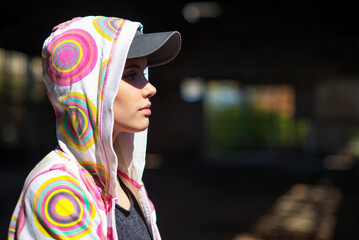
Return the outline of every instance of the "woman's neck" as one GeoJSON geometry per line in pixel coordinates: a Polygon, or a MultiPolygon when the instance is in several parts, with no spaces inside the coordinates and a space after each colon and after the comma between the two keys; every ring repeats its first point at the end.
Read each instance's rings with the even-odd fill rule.
{"type": "Polygon", "coordinates": [[[116,191],[118,199],[118,200],[117,204],[121,206],[123,208],[127,210],[129,210],[131,206],[131,203],[129,197],[126,193],[122,186],[121,185],[119,180],[117,177],[117,187],[116,191]]]}

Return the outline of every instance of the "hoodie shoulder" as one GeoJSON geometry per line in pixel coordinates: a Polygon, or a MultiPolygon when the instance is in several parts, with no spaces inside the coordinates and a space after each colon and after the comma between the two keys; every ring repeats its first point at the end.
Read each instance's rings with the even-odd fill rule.
{"type": "Polygon", "coordinates": [[[23,236],[25,240],[31,238],[40,239],[46,239],[50,238],[61,239],[76,239],[83,238],[100,239],[104,234],[102,217],[99,208],[99,202],[95,193],[96,189],[91,192],[88,185],[84,180],[85,176],[81,176],[79,168],[69,160],[60,156],[56,153],[52,152],[39,163],[30,174],[25,185],[21,198],[18,204],[17,211],[13,218],[14,222],[14,235],[19,236],[23,236]]]}

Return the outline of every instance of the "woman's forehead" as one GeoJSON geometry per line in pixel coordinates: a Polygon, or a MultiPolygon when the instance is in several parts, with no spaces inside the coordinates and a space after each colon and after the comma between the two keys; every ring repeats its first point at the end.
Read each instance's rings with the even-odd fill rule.
{"type": "Polygon", "coordinates": [[[138,57],[140,58],[135,58],[127,59],[126,63],[125,68],[145,68],[147,65],[147,57],[138,57]]]}

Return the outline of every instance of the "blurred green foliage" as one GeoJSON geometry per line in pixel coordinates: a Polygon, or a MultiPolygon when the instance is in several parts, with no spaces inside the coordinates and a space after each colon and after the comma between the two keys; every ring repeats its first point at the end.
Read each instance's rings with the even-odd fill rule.
{"type": "Polygon", "coordinates": [[[300,147],[304,144],[309,132],[309,122],[303,119],[298,119],[275,112],[256,108],[245,104],[239,104],[237,105],[223,106],[220,108],[206,105],[204,109],[205,113],[205,125],[207,136],[210,146],[214,147],[218,151],[228,153],[234,152],[243,149],[252,149],[278,147],[290,148],[294,148],[300,147]]]}

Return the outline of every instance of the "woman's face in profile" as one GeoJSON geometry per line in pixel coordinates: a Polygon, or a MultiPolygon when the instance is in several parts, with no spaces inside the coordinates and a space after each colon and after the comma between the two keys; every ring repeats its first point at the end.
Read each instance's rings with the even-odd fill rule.
{"type": "Polygon", "coordinates": [[[145,130],[149,124],[149,117],[151,114],[150,105],[151,107],[150,98],[156,94],[156,89],[152,84],[148,82],[144,75],[144,71],[147,65],[147,57],[141,57],[139,58],[127,59],[124,71],[120,82],[118,91],[114,101],[113,109],[114,113],[114,129],[113,133],[114,137],[121,131],[128,132],[137,132],[145,130]]]}

